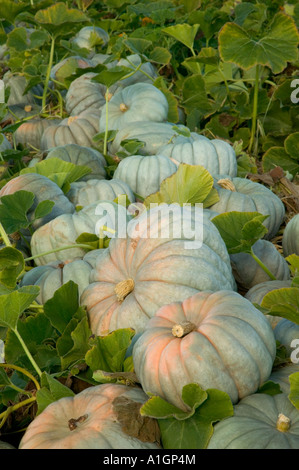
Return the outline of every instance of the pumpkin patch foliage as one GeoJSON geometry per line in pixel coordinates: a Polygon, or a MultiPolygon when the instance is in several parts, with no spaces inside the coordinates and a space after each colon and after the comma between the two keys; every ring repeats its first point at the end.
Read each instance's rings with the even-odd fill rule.
{"type": "Polygon", "coordinates": [[[171,451],[225,449],[299,449],[299,74],[298,70],[299,10],[296,1],[145,0],[0,0],[0,449],[86,449],[109,450],[146,450],[152,455],[171,451]]]}

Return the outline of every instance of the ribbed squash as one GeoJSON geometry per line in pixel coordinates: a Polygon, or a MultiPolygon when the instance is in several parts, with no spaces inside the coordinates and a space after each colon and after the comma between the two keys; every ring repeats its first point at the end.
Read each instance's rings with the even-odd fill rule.
{"type": "MultiPolygon", "coordinates": [[[[291,279],[282,281],[280,280],[273,280],[262,282],[251,287],[245,295],[245,297],[253,303],[260,305],[265,295],[273,290],[291,286],[291,279]]],[[[274,316],[270,315],[266,315],[266,316],[270,323],[273,329],[282,318],[283,317],[274,316]]]]}
{"type": "MultiPolygon", "coordinates": [[[[259,265],[249,253],[237,253],[231,255],[232,267],[235,278],[240,285],[248,289],[263,282],[270,281],[270,277],[259,265]]],[[[260,239],[252,247],[254,253],[267,267],[277,280],[285,281],[290,279],[290,272],[288,264],[285,259],[270,241],[260,239]]]]}
{"type": "Polygon", "coordinates": [[[76,116],[71,116],[68,118],[62,120],[58,125],[54,125],[46,128],[42,135],[41,142],[41,150],[49,150],[58,146],[63,146],[67,144],[76,144],[81,146],[92,147],[93,143],[93,138],[99,131],[98,123],[99,119],[99,115],[93,108],[90,112],[86,111],[76,116]]]}
{"type": "MultiPolygon", "coordinates": [[[[122,219],[125,223],[131,218],[124,207],[110,201],[102,201],[88,205],[79,211],[72,214],[64,214],[58,217],[36,230],[31,239],[31,250],[33,256],[61,247],[61,248],[75,243],[77,238],[83,233],[95,234],[99,235],[99,227],[98,225],[101,221],[112,230],[117,230],[118,214],[120,211],[124,216],[122,219]]],[[[73,260],[77,258],[82,258],[85,254],[86,250],[79,247],[56,252],[36,258],[35,262],[38,266],[47,264],[50,262],[58,260],[60,261],[73,260]]]]}
{"type": "Polygon", "coordinates": [[[186,163],[192,165],[200,165],[207,169],[212,176],[223,175],[228,175],[232,177],[237,177],[237,161],[235,152],[232,146],[223,140],[217,139],[209,139],[194,132],[192,132],[189,138],[187,137],[179,143],[172,142],[163,146],[159,149],[158,153],[169,157],[180,163],[186,163]]]}
{"type": "Polygon", "coordinates": [[[182,400],[182,388],[189,383],[197,383],[204,389],[215,388],[226,392],[234,404],[242,398],[255,392],[263,382],[267,380],[271,372],[276,352],[276,346],[273,331],[262,313],[243,297],[236,292],[219,290],[218,292],[200,292],[180,302],[175,302],[162,306],[147,323],[145,330],[135,343],[133,350],[133,359],[135,371],[144,391],[161,397],[176,406],[187,411],[188,407],[182,400]]]}
{"type": "Polygon", "coordinates": [[[88,166],[92,171],[81,179],[81,181],[86,181],[90,179],[96,179],[98,180],[105,179],[106,175],[105,165],[106,167],[106,161],[103,155],[98,151],[90,147],[81,146],[77,144],[67,144],[53,148],[47,155],[45,159],[52,158],[58,158],[65,161],[78,165],[84,166],[88,166]]]}
{"type": "Polygon", "coordinates": [[[136,193],[144,198],[160,189],[162,181],[173,174],[177,171],[177,166],[169,158],[162,155],[142,156],[144,155],[133,155],[122,160],[115,171],[113,177],[126,183],[136,193]]]}
{"type": "Polygon", "coordinates": [[[71,188],[67,195],[70,201],[75,205],[85,206],[101,200],[112,201],[121,195],[126,195],[131,202],[135,202],[135,197],[133,192],[129,185],[118,179],[114,178],[111,180],[101,180],[91,179],[87,181],[81,181],[72,183],[71,188]]]}
{"type": "Polygon", "coordinates": [[[19,445],[19,449],[135,449],[159,449],[158,444],[149,442],[143,442],[136,437],[132,437],[123,431],[116,405],[124,401],[129,404],[142,405],[147,399],[146,394],[139,388],[134,388],[116,384],[105,384],[90,387],[72,397],[61,398],[47,406],[29,425],[19,445]]]}
{"type": "Polygon", "coordinates": [[[214,432],[207,449],[270,449],[274,450],[281,449],[299,449],[299,412],[292,404],[289,399],[287,394],[283,393],[272,396],[260,393],[257,393],[245,398],[235,406],[234,415],[218,423],[214,427],[214,432]]]}
{"type": "Polygon", "coordinates": [[[64,194],[57,184],[45,176],[35,173],[26,173],[28,174],[23,174],[16,177],[7,182],[5,186],[0,191],[0,198],[5,195],[9,195],[21,190],[32,192],[35,195],[34,202],[27,214],[29,220],[32,220],[36,206],[41,202],[45,200],[50,200],[55,203],[52,210],[48,215],[33,222],[32,227],[35,230],[55,218],[63,214],[71,214],[75,211],[73,205],[64,194]]]}
{"type": "MultiPolygon", "coordinates": [[[[148,83],[136,83],[136,84],[124,87],[124,88],[113,95],[108,103],[108,121],[107,125],[109,130],[117,130],[121,129],[128,124],[132,122],[147,121],[162,122],[167,120],[168,110],[168,102],[164,94],[156,87],[148,83]]],[[[100,117],[99,126],[100,132],[104,132],[106,127],[106,113],[103,112],[100,117]]]]}
{"type": "Polygon", "coordinates": [[[215,178],[215,187],[218,192],[220,200],[209,208],[219,213],[234,211],[257,212],[269,216],[263,223],[268,231],[264,238],[271,240],[276,235],[284,219],[285,213],[284,205],[278,196],[272,191],[263,185],[245,178],[237,177],[233,178],[228,177],[224,178],[215,178]]]}
{"type": "Polygon", "coordinates": [[[197,243],[177,230],[190,220],[194,225],[196,213],[192,210],[190,215],[178,206],[173,211],[164,206],[163,211],[158,207],[145,212],[128,223],[128,236],[124,238],[113,238],[110,242],[109,247],[98,262],[91,274],[91,283],[82,294],[81,303],[87,307],[91,328],[94,334],[103,335],[115,329],[133,327],[137,333],[143,330],[147,322],[161,306],[173,301],[181,301],[201,290],[209,290],[216,291],[223,288],[232,290],[236,288],[226,247],[216,227],[207,218],[203,218],[203,244],[198,247],[197,243]],[[177,233],[173,234],[174,229],[177,233]]]}
{"type": "Polygon", "coordinates": [[[139,154],[144,155],[152,155],[157,154],[158,150],[172,139],[180,140],[182,138],[174,128],[174,123],[164,122],[159,123],[151,121],[141,121],[139,122],[133,122],[126,125],[120,130],[117,133],[115,137],[109,146],[109,153],[113,155],[122,150],[123,150],[122,141],[128,139],[138,140],[143,142],[144,146],[138,150],[139,154]]]}
{"type": "Polygon", "coordinates": [[[80,297],[82,292],[89,284],[90,274],[96,259],[96,255],[102,254],[102,250],[98,249],[86,254],[82,259],[77,259],[69,261],[54,261],[46,265],[36,267],[25,273],[20,283],[20,287],[28,285],[39,285],[40,291],[36,299],[38,303],[43,304],[48,300],[53,297],[54,293],[58,289],[64,284],[71,280],[78,285],[78,292],[80,297]],[[92,252],[92,258],[90,255],[92,252]]]}
{"type": "Polygon", "coordinates": [[[284,256],[286,257],[292,254],[296,254],[299,255],[299,214],[295,214],[291,219],[286,225],[285,229],[283,233],[282,243],[284,256]]]}
{"type": "Polygon", "coordinates": [[[109,41],[109,36],[107,32],[102,28],[95,26],[85,26],[79,30],[75,36],[71,41],[74,44],[80,48],[88,49],[89,53],[89,58],[93,57],[97,46],[104,47],[109,41]]]}
{"type": "Polygon", "coordinates": [[[53,125],[57,125],[62,121],[58,119],[32,119],[22,123],[15,132],[14,135],[16,142],[26,146],[32,147],[39,150],[41,147],[41,141],[42,135],[46,128],[53,125]]]}

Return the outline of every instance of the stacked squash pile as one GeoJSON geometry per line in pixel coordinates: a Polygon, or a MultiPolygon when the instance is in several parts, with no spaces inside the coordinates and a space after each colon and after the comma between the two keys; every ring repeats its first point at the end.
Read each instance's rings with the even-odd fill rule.
{"type": "MultiPolygon", "coordinates": [[[[281,285],[290,285],[291,275],[285,257],[291,253],[298,253],[299,214],[285,226],[282,255],[272,242],[285,220],[284,205],[276,194],[261,184],[237,176],[237,158],[232,146],[227,142],[217,139],[209,139],[194,132],[186,136],[179,132],[184,123],[168,123],[168,103],[165,95],[152,84],[149,77],[157,76],[152,64],[143,63],[146,74],[138,72],[109,89],[108,120],[106,113],[106,87],[91,80],[95,74],[88,72],[73,81],[64,98],[68,118],[58,121],[31,120],[20,126],[15,134],[17,142],[43,152],[46,159],[57,158],[79,165],[90,166],[91,173],[72,185],[67,195],[47,177],[34,173],[20,175],[10,180],[0,191],[0,197],[25,189],[35,194],[35,207],[40,201],[49,199],[55,202],[52,212],[33,226],[33,235],[27,234],[36,266],[24,275],[20,285],[40,285],[39,303],[44,304],[61,285],[71,279],[78,283],[81,305],[86,307],[92,333],[100,337],[120,328],[132,328],[136,331],[132,355],[140,387],[129,387],[113,384],[90,387],[73,398],[64,398],[48,406],[29,426],[19,448],[114,448],[158,448],[157,444],[151,444],[126,436],[121,429],[113,403],[119,397],[145,403],[148,394],[158,395],[186,412],[188,407],[182,400],[182,388],[189,383],[197,383],[204,389],[216,388],[228,394],[235,408],[234,416],[216,424],[209,448],[299,448],[299,414],[288,399],[288,386],[284,386],[282,394],[272,396],[255,392],[271,377],[278,382],[282,379],[271,375],[276,354],[276,340],[286,342],[282,328],[276,335],[276,329],[284,320],[276,325],[255,307],[267,292],[281,285]],[[165,229],[173,229],[187,217],[196,218],[195,207],[186,215],[182,207],[171,212],[153,208],[136,216],[126,213],[126,209],[115,200],[124,193],[132,204],[159,190],[162,181],[176,173],[181,163],[204,166],[212,176],[220,200],[204,211],[202,245],[191,249],[185,244],[188,240],[184,235],[164,238],[158,235],[165,229]],[[255,211],[269,216],[264,222],[268,230],[266,237],[255,244],[254,251],[267,265],[278,281],[272,281],[253,259],[244,254],[230,255],[222,238],[212,219],[215,215],[232,211],[255,211]],[[73,244],[81,233],[95,233],[100,215],[124,211],[126,223],[138,228],[138,237],[118,238],[112,215],[110,228],[116,231],[108,247],[88,252],[79,247],[37,256],[53,249],[73,244]],[[112,179],[107,176],[105,157],[94,146],[93,137],[107,129],[117,131],[107,150],[112,157],[121,150],[124,139],[137,139],[145,143],[138,155],[131,155],[120,161],[112,179]],[[246,295],[240,294],[239,286],[246,290],[246,295]]],[[[98,63],[108,57],[91,52],[88,65],[98,63]]],[[[140,64],[141,58],[133,54],[125,64],[140,64]]],[[[61,64],[56,64],[53,70],[54,77],[61,64]]]]}

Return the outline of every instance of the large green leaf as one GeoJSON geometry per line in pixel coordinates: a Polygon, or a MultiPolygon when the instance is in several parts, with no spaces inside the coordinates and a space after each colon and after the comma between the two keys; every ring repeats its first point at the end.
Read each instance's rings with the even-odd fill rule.
{"type": "Polygon", "coordinates": [[[19,14],[22,12],[27,10],[29,6],[28,3],[27,3],[20,1],[16,2],[12,0],[1,0],[0,5],[0,19],[5,19],[9,21],[10,23],[14,23],[17,16],[19,14]]]}
{"type": "Polygon", "coordinates": [[[287,288],[283,288],[277,289],[266,294],[263,299],[261,303],[261,307],[267,309],[268,313],[273,316],[277,316],[285,318],[289,320],[294,323],[299,324],[299,287],[289,287],[287,288]]]}
{"type": "Polygon", "coordinates": [[[37,286],[25,286],[8,294],[4,294],[0,296],[0,325],[10,328],[15,331],[19,317],[24,310],[33,302],[39,293],[40,288],[37,286]]]}
{"type": "Polygon", "coordinates": [[[124,370],[124,363],[126,352],[131,343],[131,341],[135,333],[133,329],[129,328],[125,329],[118,329],[105,336],[96,337],[94,346],[87,352],[85,359],[87,363],[93,372],[97,371],[97,370],[109,372],[120,372],[124,370]]]}
{"type": "Polygon", "coordinates": [[[262,167],[264,172],[268,172],[278,166],[282,168],[287,171],[294,176],[299,173],[299,162],[290,157],[290,155],[286,152],[284,147],[276,147],[272,147],[266,151],[262,158],[262,167]]]}
{"type": "Polygon", "coordinates": [[[159,396],[147,393],[150,397],[148,401],[141,407],[140,411],[141,415],[148,416],[159,419],[174,418],[178,420],[184,420],[188,418],[193,415],[197,407],[201,405],[207,398],[207,394],[199,385],[194,383],[189,384],[184,386],[182,390],[182,399],[185,404],[189,407],[189,411],[185,411],[170,403],[165,400],[159,396]]]}
{"type": "Polygon", "coordinates": [[[173,37],[178,41],[182,43],[190,49],[192,50],[195,37],[199,28],[199,24],[190,25],[186,23],[182,24],[179,24],[167,27],[162,29],[162,32],[173,37]]]}
{"type": "Polygon", "coordinates": [[[182,392],[182,399],[189,407],[190,411],[184,411],[169,403],[158,396],[151,396],[147,402],[141,407],[140,412],[142,416],[149,416],[158,419],[159,425],[161,432],[163,449],[205,449],[213,432],[213,423],[225,418],[233,415],[233,405],[228,395],[224,392],[215,389],[203,390],[198,384],[192,383],[183,387],[182,392]]]}
{"type": "Polygon", "coordinates": [[[299,372],[295,372],[289,376],[290,388],[289,398],[292,403],[297,409],[299,412],[299,372]]]}
{"type": "Polygon", "coordinates": [[[72,390],[65,386],[54,377],[44,371],[41,377],[41,389],[37,391],[36,397],[38,406],[37,415],[41,413],[48,405],[62,398],[67,397],[71,397],[75,395],[72,390]]]}
{"type": "MultiPolygon", "coordinates": [[[[84,315],[79,321],[75,318],[72,319],[57,342],[57,351],[60,356],[61,360],[61,366],[62,370],[65,370],[78,362],[83,362],[86,354],[90,347],[89,343],[89,339],[92,333],[90,329],[87,317],[85,313],[84,315]]],[[[83,314],[83,308],[80,312],[83,314]]]]}
{"type": "Polygon", "coordinates": [[[189,203],[191,204],[202,203],[204,207],[209,207],[218,201],[219,197],[217,192],[213,187],[213,179],[209,172],[203,167],[199,165],[189,165],[184,163],[179,165],[177,172],[164,180],[161,184],[159,191],[147,197],[144,201],[145,206],[149,207],[151,203],[164,203],[168,204],[177,203],[181,205],[189,203]]]}
{"type": "Polygon", "coordinates": [[[6,232],[9,234],[16,232],[23,228],[27,228],[30,223],[27,217],[27,213],[33,204],[35,197],[33,193],[28,191],[20,190],[10,195],[6,195],[1,197],[0,211],[0,220],[6,232]]]}
{"type": "Polygon", "coordinates": [[[0,250],[0,283],[9,288],[15,288],[18,276],[22,273],[25,267],[24,257],[20,251],[12,247],[5,247],[0,250]]]}
{"type": "Polygon", "coordinates": [[[280,73],[287,65],[287,61],[296,61],[299,35],[294,20],[289,16],[279,11],[274,17],[269,25],[259,38],[251,35],[239,25],[230,22],[225,24],[221,30],[218,37],[219,41],[219,50],[222,60],[226,62],[232,62],[244,69],[248,69],[258,64],[270,67],[274,74],[280,73]]]}
{"type": "Polygon", "coordinates": [[[91,168],[84,166],[77,165],[70,162],[65,161],[55,157],[38,162],[35,166],[25,168],[21,170],[20,174],[34,173],[40,174],[47,177],[52,181],[56,183],[66,194],[70,188],[70,184],[80,179],[91,172],[91,168]]]}
{"type": "Polygon", "coordinates": [[[57,289],[53,297],[47,301],[44,305],[44,310],[45,314],[48,318],[53,326],[62,334],[66,328],[71,320],[76,314],[79,308],[79,301],[78,288],[77,284],[72,281],[69,281],[61,286],[59,289],[57,289]]]}
{"type": "Polygon", "coordinates": [[[87,17],[84,13],[78,9],[74,9],[68,8],[66,4],[62,2],[59,2],[52,5],[45,9],[40,9],[35,15],[35,21],[41,26],[56,37],[61,33],[65,34],[69,31],[71,26],[75,24],[79,26],[91,20],[87,17]]]}
{"type": "Polygon", "coordinates": [[[212,221],[218,229],[223,239],[230,254],[242,252],[250,253],[252,245],[265,235],[268,230],[262,223],[268,216],[263,215],[257,212],[243,212],[231,211],[215,216],[212,221]]]}

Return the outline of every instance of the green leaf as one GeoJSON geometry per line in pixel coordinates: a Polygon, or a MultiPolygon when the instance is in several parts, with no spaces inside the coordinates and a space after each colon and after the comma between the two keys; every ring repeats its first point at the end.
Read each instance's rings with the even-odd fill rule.
{"type": "Polygon", "coordinates": [[[44,305],[44,312],[50,321],[53,326],[61,333],[63,333],[68,324],[73,317],[79,309],[79,301],[78,288],[77,284],[72,281],[71,280],[57,289],[53,297],[47,301],[44,305]]]}
{"type": "Polygon", "coordinates": [[[195,37],[199,28],[199,24],[190,25],[187,23],[183,24],[179,24],[165,28],[162,29],[162,32],[173,37],[178,41],[182,43],[190,49],[193,50],[193,45],[195,37]]]}
{"type": "Polygon", "coordinates": [[[10,195],[3,196],[1,197],[0,212],[0,220],[6,232],[10,234],[20,230],[28,227],[30,223],[27,217],[27,213],[33,204],[35,196],[32,192],[25,191],[21,190],[14,193],[10,195]]]}
{"type": "Polygon", "coordinates": [[[207,399],[196,410],[193,416],[184,421],[178,421],[174,419],[163,420],[159,420],[159,425],[162,436],[162,444],[164,449],[206,449],[213,432],[213,424],[216,422],[233,415],[233,406],[229,397],[226,393],[218,390],[207,389],[207,399]]]}
{"type": "Polygon", "coordinates": [[[299,149],[299,132],[297,132],[290,135],[285,139],[284,146],[286,151],[290,156],[293,159],[298,161],[299,149]]]}
{"type": "Polygon", "coordinates": [[[205,82],[202,76],[198,74],[194,74],[184,80],[182,91],[182,105],[187,113],[189,113],[193,110],[196,110],[201,113],[202,116],[204,116],[212,110],[212,108],[207,96],[205,85],[205,82]]]}
{"type": "Polygon", "coordinates": [[[290,287],[288,288],[283,288],[277,289],[266,294],[263,299],[261,303],[261,307],[267,309],[270,315],[282,317],[287,319],[294,323],[299,324],[299,287],[290,287]]]}
{"type": "Polygon", "coordinates": [[[262,158],[262,164],[263,172],[268,172],[278,166],[280,166],[284,171],[288,171],[290,173],[294,176],[299,173],[299,165],[298,161],[291,157],[286,151],[284,147],[272,147],[267,150],[264,154],[262,158]]]}
{"type": "Polygon", "coordinates": [[[145,198],[144,203],[148,208],[151,203],[167,203],[165,204],[177,203],[181,205],[188,203],[193,204],[198,203],[202,203],[204,207],[208,207],[218,201],[219,197],[217,192],[213,187],[213,179],[209,172],[204,167],[197,165],[180,164],[176,173],[165,179],[161,184],[159,191],[145,198]]]}
{"type": "Polygon", "coordinates": [[[40,288],[37,286],[24,286],[13,292],[6,294],[0,296],[0,325],[16,330],[17,323],[20,315],[35,299],[39,293],[40,288]]]}
{"type": "Polygon", "coordinates": [[[19,13],[23,12],[24,10],[25,12],[28,7],[28,3],[26,3],[19,1],[16,4],[14,1],[10,0],[1,0],[0,7],[0,19],[5,19],[9,21],[10,23],[14,24],[15,20],[19,13]]]}
{"type": "Polygon", "coordinates": [[[5,247],[0,250],[0,283],[9,288],[14,288],[16,285],[18,276],[24,271],[25,267],[24,257],[20,251],[14,248],[10,247],[5,247]]]}
{"type": "Polygon", "coordinates": [[[152,417],[158,419],[165,419],[173,416],[176,420],[185,420],[194,413],[194,409],[191,413],[186,412],[175,406],[158,396],[152,396],[148,393],[147,393],[150,397],[148,401],[140,408],[140,415],[152,417]]]}
{"type": "Polygon", "coordinates": [[[178,103],[177,99],[172,92],[168,89],[164,79],[162,78],[164,77],[159,77],[153,82],[154,86],[155,86],[162,91],[166,98],[168,103],[168,114],[167,118],[169,122],[178,122],[179,118],[178,107],[178,103]]]}
{"type": "Polygon", "coordinates": [[[54,201],[46,200],[42,201],[37,205],[37,206],[34,212],[33,218],[34,220],[45,217],[46,215],[50,214],[52,210],[55,203],[54,201]]]}
{"type": "Polygon", "coordinates": [[[130,68],[122,66],[115,66],[108,69],[104,70],[92,78],[92,81],[96,81],[96,82],[104,84],[107,88],[111,87],[112,85],[123,78],[124,78],[133,71],[130,68]]]}
{"type": "Polygon", "coordinates": [[[152,44],[152,41],[140,38],[128,38],[123,40],[123,42],[126,46],[133,54],[137,53],[142,55],[152,44]]]}
{"type": "Polygon", "coordinates": [[[171,53],[165,48],[163,47],[156,46],[151,52],[149,55],[149,60],[152,62],[159,63],[157,64],[165,65],[169,64],[172,57],[171,53]]]}
{"type": "Polygon", "coordinates": [[[262,393],[267,394],[273,396],[282,392],[280,388],[279,384],[273,382],[269,380],[270,381],[266,381],[258,390],[257,393],[262,393]]]}
{"type": "Polygon", "coordinates": [[[14,28],[7,36],[7,47],[15,49],[19,51],[25,51],[28,47],[27,30],[23,27],[17,27],[19,28],[14,28]]]}
{"type": "Polygon", "coordinates": [[[224,25],[219,33],[219,50],[221,58],[225,62],[233,62],[245,70],[259,64],[270,67],[274,74],[280,73],[287,65],[287,61],[295,61],[297,57],[297,48],[299,35],[294,20],[289,16],[279,11],[274,17],[268,27],[258,39],[250,35],[245,29],[234,23],[229,22],[224,25]]]}
{"type": "Polygon", "coordinates": [[[233,211],[217,215],[211,220],[216,226],[219,231],[221,236],[223,239],[230,254],[244,252],[250,253],[254,243],[264,236],[268,230],[262,223],[268,216],[263,215],[257,212],[241,212],[233,211]]]}
{"type": "Polygon", "coordinates": [[[294,253],[290,255],[285,258],[289,266],[289,268],[293,278],[292,281],[292,287],[299,287],[299,255],[298,255],[294,253]]]}
{"type": "Polygon", "coordinates": [[[41,9],[37,11],[34,18],[37,23],[49,32],[56,37],[60,34],[69,32],[71,26],[75,24],[81,25],[84,23],[89,21],[88,17],[81,11],[77,9],[72,9],[68,8],[66,4],[61,2],[52,5],[45,9],[41,9]]]}
{"type": "Polygon", "coordinates": [[[151,398],[141,407],[140,411],[141,415],[148,416],[159,419],[162,419],[172,417],[176,418],[178,420],[184,420],[188,418],[193,415],[196,409],[207,399],[208,395],[206,391],[202,390],[198,384],[194,383],[190,383],[182,388],[182,399],[189,409],[189,411],[185,411],[168,402],[159,396],[155,396],[151,394],[151,398]]]}
{"type": "Polygon", "coordinates": [[[20,174],[35,173],[40,174],[47,177],[52,181],[56,183],[65,193],[69,190],[69,185],[74,182],[80,179],[91,172],[91,168],[84,166],[77,165],[70,162],[67,162],[58,158],[54,157],[38,162],[34,167],[28,167],[21,170],[20,174]]]}
{"type": "Polygon", "coordinates": [[[297,409],[299,412],[299,372],[295,372],[289,376],[290,388],[290,392],[288,396],[291,402],[297,409]]]}
{"type": "MultiPolygon", "coordinates": [[[[92,333],[89,327],[88,319],[86,315],[79,321],[72,319],[62,335],[57,342],[57,350],[61,358],[61,366],[62,370],[65,370],[79,361],[83,361],[86,354],[90,347],[89,343],[89,339],[92,333]],[[69,349],[66,352],[66,344],[70,345],[69,349]],[[61,345],[64,345],[62,350],[61,345]]],[[[83,314],[83,309],[81,311],[83,314]]]]}
{"type": "Polygon", "coordinates": [[[190,412],[184,412],[159,397],[152,397],[141,407],[140,411],[141,415],[156,417],[158,420],[162,438],[162,444],[164,449],[202,449],[206,448],[213,433],[213,424],[216,422],[233,415],[233,405],[228,395],[224,392],[214,389],[202,390],[198,384],[190,384],[183,387],[182,394],[183,399],[188,401],[192,407],[190,412]]]}
{"type": "Polygon", "coordinates": [[[73,397],[75,394],[67,387],[62,384],[55,378],[49,374],[43,371],[41,378],[41,389],[37,391],[36,395],[38,407],[37,415],[41,413],[48,405],[62,398],[67,397],[73,397]]]}
{"type": "Polygon", "coordinates": [[[92,249],[98,249],[99,247],[99,240],[100,240],[98,236],[94,234],[86,233],[88,232],[84,232],[79,235],[80,236],[76,239],[76,243],[83,244],[91,245],[92,249]]]}
{"type": "Polygon", "coordinates": [[[118,329],[105,336],[96,337],[94,346],[86,354],[85,360],[93,372],[99,370],[109,372],[120,372],[124,370],[124,363],[126,352],[131,343],[131,341],[135,333],[133,329],[129,328],[124,329],[118,329]]]}

